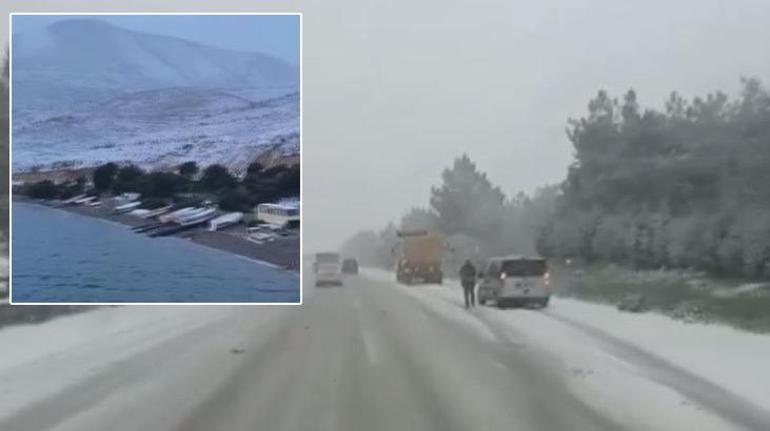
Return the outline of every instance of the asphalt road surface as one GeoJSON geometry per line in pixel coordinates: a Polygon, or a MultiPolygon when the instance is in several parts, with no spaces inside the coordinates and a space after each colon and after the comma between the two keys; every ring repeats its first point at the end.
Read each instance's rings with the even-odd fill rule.
{"type": "MultiPolygon", "coordinates": [[[[463,323],[434,311],[390,283],[359,277],[348,279],[344,287],[314,288],[310,275],[306,279],[304,305],[280,307],[232,307],[202,315],[195,326],[185,322],[157,327],[156,332],[177,334],[124,357],[92,368],[86,378],[79,378],[0,419],[0,431],[96,431],[109,430],[250,431],[471,430],[624,430],[626,426],[593,409],[567,388],[559,372],[557,360],[523,344],[483,336],[463,323]]],[[[38,379],[96,353],[86,350],[47,358],[45,367],[28,369],[38,379]]],[[[128,335],[109,349],[132,349],[139,343],[128,335]]]]}

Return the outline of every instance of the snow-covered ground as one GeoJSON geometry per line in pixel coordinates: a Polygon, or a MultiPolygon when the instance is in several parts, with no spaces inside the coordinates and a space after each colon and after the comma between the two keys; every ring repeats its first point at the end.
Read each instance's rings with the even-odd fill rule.
{"type": "MultiPolygon", "coordinates": [[[[557,298],[547,310],[499,309],[479,306],[469,312],[463,308],[461,290],[453,281],[441,286],[403,286],[395,283],[390,272],[363,270],[362,278],[382,282],[385,289],[396,289],[419,302],[429,314],[484,343],[505,343],[520,361],[529,359],[560,377],[567,389],[595,410],[632,430],[710,430],[759,429],[770,421],[770,400],[768,396],[770,336],[745,333],[718,325],[686,324],[660,315],[622,313],[610,307],[557,298]]],[[[226,353],[234,347],[244,347],[247,338],[264,339],[267,334],[275,333],[292,309],[274,308],[186,306],[182,307],[111,307],[55,319],[45,324],[0,328],[0,420],[17,417],[28,406],[46,406],[44,401],[80,387],[109,394],[98,413],[104,417],[127,410],[125,406],[173,392],[174,415],[188,411],[218,387],[220,379],[239,367],[243,356],[226,353]],[[123,376],[111,376],[117,370],[123,370],[123,376]],[[195,348],[203,342],[207,349],[195,348]]],[[[75,430],[98,412],[83,408],[64,430],[75,430]]],[[[350,290],[324,291],[329,301],[333,292],[355,299],[355,289],[363,287],[351,285],[350,290]]],[[[68,408],[66,404],[56,404],[59,409],[68,408]]]]}
{"type": "Polygon", "coordinates": [[[770,355],[770,336],[749,333],[718,325],[688,324],[654,313],[640,314],[623,313],[610,306],[593,304],[571,299],[553,298],[547,310],[503,309],[480,306],[470,312],[464,310],[461,287],[451,280],[443,285],[405,286],[394,284],[392,273],[376,270],[365,270],[366,276],[390,283],[421,301],[434,312],[464,324],[471,330],[487,337],[490,329],[515,345],[548,352],[556,361],[569,388],[593,407],[614,416],[617,421],[644,429],[674,430],[685,429],[715,430],[736,429],[735,425],[706,408],[658,375],[657,363],[651,363],[632,349],[638,349],[734,394],[743,402],[765,410],[770,418],[770,367],[766,366],[770,355]],[[620,353],[614,341],[630,346],[625,354],[620,353]],[[629,410],[628,404],[639,406],[629,410]]]}
{"type": "Polygon", "coordinates": [[[767,364],[770,359],[770,335],[755,334],[716,324],[700,324],[686,323],[657,313],[634,314],[621,312],[610,306],[593,304],[571,299],[558,299],[546,314],[563,317],[592,327],[637,346],[744,397],[770,410],[770,368],[767,364]]]}
{"type": "MultiPolygon", "coordinates": [[[[62,317],[43,324],[14,326],[0,329],[0,388],[0,421],[27,406],[40,401],[71,385],[75,385],[121,361],[180,337],[186,334],[194,334],[196,330],[229,319],[230,326],[245,309],[236,307],[185,306],[181,307],[111,307],[80,314],[62,317]]],[[[265,319],[269,317],[271,313],[265,312],[265,319]]],[[[166,383],[159,382],[158,387],[166,383]]]]}

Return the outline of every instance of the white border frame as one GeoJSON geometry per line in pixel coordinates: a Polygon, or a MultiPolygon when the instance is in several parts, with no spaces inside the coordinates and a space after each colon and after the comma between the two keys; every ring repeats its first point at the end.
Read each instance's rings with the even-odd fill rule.
{"type": "Polygon", "coordinates": [[[304,43],[303,28],[303,17],[302,12],[127,12],[11,12],[9,16],[9,48],[8,52],[9,68],[9,144],[8,197],[9,223],[8,246],[9,253],[8,284],[8,298],[11,305],[17,306],[40,305],[91,305],[95,306],[112,305],[128,305],[161,306],[176,305],[187,306],[220,305],[302,305],[304,298],[304,270],[303,237],[305,228],[303,224],[304,216],[304,207],[302,203],[304,176],[303,143],[304,139],[303,128],[304,70],[303,63],[304,59],[303,48],[304,43]],[[13,203],[12,192],[13,188],[12,171],[13,99],[13,61],[13,19],[15,15],[22,16],[49,16],[53,15],[68,16],[112,16],[116,15],[129,16],[181,16],[185,15],[216,16],[299,16],[299,65],[300,81],[299,85],[300,99],[299,112],[300,128],[300,141],[299,145],[300,157],[300,216],[299,287],[300,295],[299,302],[41,302],[31,302],[13,303],[12,265],[13,255],[13,218],[12,207],[13,203]]]}

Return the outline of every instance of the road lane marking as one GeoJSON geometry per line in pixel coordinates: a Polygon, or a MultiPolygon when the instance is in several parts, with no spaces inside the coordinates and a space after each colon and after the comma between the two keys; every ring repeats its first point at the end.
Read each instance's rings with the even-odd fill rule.
{"type": "Polygon", "coordinates": [[[372,332],[365,328],[362,328],[361,335],[363,339],[366,353],[367,357],[369,361],[372,365],[376,365],[378,362],[379,356],[373,340],[372,332]]]}

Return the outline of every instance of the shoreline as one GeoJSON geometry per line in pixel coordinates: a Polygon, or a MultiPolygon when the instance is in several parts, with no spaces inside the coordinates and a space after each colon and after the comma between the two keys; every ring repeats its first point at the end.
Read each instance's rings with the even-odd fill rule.
{"type": "MultiPolygon", "coordinates": [[[[300,270],[300,237],[282,238],[270,243],[260,244],[252,242],[237,234],[239,227],[243,230],[242,226],[234,226],[224,230],[211,232],[205,227],[198,227],[172,235],[171,237],[188,240],[195,244],[225,252],[277,269],[299,274],[300,270]]],[[[113,223],[119,224],[128,228],[149,223],[151,221],[125,214],[112,214],[99,207],[87,207],[74,205],[60,206],[55,206],[46,201],[36,200],[14,195],[11,200],[14,202],[38,205],[113,223]]]]}

